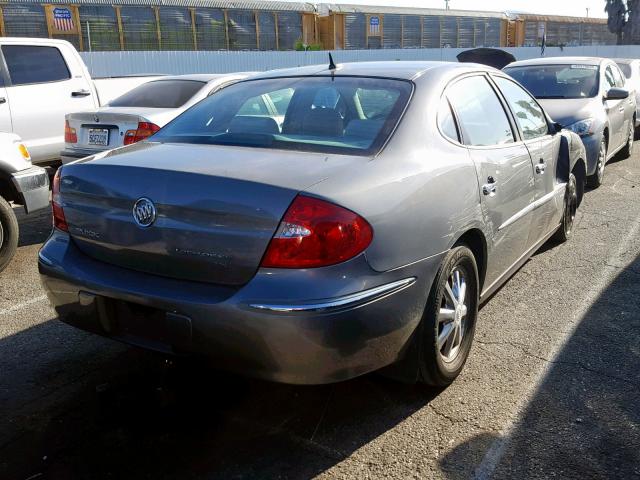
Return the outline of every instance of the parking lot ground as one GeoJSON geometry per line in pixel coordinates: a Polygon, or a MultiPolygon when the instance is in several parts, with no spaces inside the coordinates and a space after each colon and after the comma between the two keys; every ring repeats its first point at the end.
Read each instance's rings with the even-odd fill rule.
{"type": "Polygon", "coordinates": [[[190,361],[173,362],[154,354],[78,331],[57,321],[38,282],[35,254],[50,228],[47,214],[21,218],[22,236],[17,257],[0,279],[0,479],[69,478],[326,478],[640,478],[640,148],[633,158],[608,164],[604,187],[586,193],[572,241],[561,246],[545,246],[482,308],[471,356],[461,377],[446,390],[403,385],[373,374],[331,386],[301,387],[274,384],[221,373],[209,366],[190,361]]]}

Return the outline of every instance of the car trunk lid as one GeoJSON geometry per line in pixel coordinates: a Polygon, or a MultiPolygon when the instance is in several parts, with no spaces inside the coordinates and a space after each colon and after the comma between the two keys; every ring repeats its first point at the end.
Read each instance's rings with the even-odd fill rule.
{"type": "Polygon", "coordinates": [[[217,146],[163,144],[144,142],[126,148],[98,155],[63,167],[61,182],[62,201],[70,234],[82,252],[99,260],[127,268],[175,278],[231,285],[240,285],[247,282],[255,273],[271,238],[287,208],[299,192],[338,172],[349,163],[366,160],[361,157],[217,146]],[[150,199],[156,210],[155,222],[146,228],[136,224],[133,213],[134,205],[140,198],[150,199]]]}

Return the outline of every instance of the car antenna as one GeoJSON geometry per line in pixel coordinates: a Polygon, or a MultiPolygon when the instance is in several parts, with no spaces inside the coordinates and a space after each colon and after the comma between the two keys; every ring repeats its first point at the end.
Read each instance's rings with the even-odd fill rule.
{"type": "Polygon", "coordinates": [[[335,71],[337,68],[336,64],[335,64],[332,56],[330,52],[329,53],[329,70],[335,71]]]}

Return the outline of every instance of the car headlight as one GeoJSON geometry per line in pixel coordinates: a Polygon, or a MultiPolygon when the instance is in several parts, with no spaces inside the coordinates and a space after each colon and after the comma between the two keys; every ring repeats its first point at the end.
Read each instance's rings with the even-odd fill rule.
{"type": "Polygon", "coordinates": [[[594,134],[593,126],[595,122],[594,118],[589,118],[584,120],[579,121],[565,127],[570,130],[582,137],[585,136],[589,136],[594,134]]]}

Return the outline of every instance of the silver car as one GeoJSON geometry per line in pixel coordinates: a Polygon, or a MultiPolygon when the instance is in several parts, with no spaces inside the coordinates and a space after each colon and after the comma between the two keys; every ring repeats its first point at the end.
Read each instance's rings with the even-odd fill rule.
{"type": "Polygon", "coordinates": [[[622,72],[626,79],[626,87],[630,90],[635,91],[636,107],[636,114],[635,121],[636,129],[640,124],[640,59],[615,59],[616,63],[622,72]]]}
{"type": "Polygon", "coordinates": [[[586,175],[585,150],[577,134],[557,129],[531,95],[503,72],[479,65],[432,62],[381,62],[308,67],[267,73],[231,86],[200,102],[146,141],[62,166],[55,178],[53,190],[54,231],[38,255],[43,284],[62,321],[92,332],[168,353],[195,353],[214,357],[220,367],[280,382],[314,384],[340,381],[386,367],[398,377],[446,386],[461,372],[471,347],[479,304],[490,296],[550,237],[563,242],[570,236],[586,175]],[[285,113],[282,118],[259,111],[264,96],[274,99],[285,113]]]}
{"type": "Polygon", "coordinates": [[[222,88],[247,77],[249,73],[235,74],[204,74],[165,76],[142,84],[110,102],[109,104],[93,110],[70,113],[65,116],[65,148],[60,155],[63,164],[103,151],[138,142],[152,135],[166,124],[193,105],[222,88]]]}
{"type": "Polygon", "coordinates": [[[636,113],[636,97],[627,89],[624,76],[614,61],[602,58],[576,57],[558,57],[527,60],[512,63],[503,69],[531,92],[545,109],[552,119],[581,136],[587,152],[587,169],[589,186],[600,187],[604,177],[606,163],[619,152],[625,159],[631,156],[634,144],[636,113]]]}

